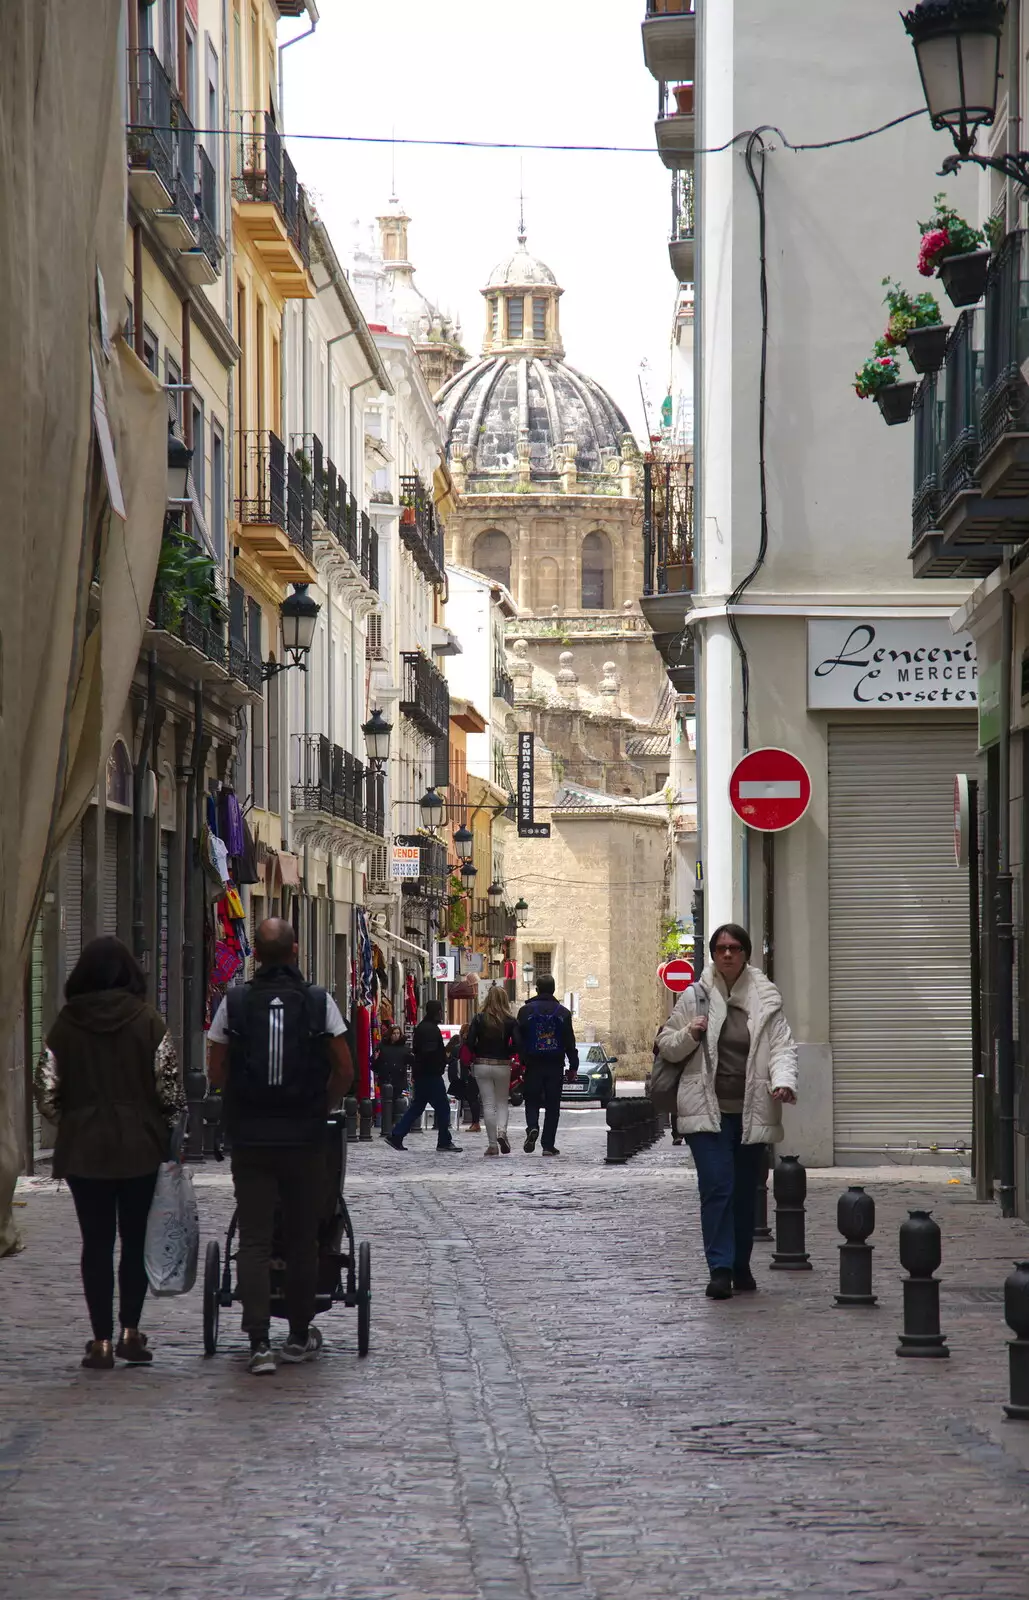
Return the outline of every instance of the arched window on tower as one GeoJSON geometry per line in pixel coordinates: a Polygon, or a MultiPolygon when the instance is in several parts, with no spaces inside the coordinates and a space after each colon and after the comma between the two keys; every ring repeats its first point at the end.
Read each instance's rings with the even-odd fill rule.
{"type": "Polygon", "coordinates": [[[472,567],[485,577],[510,589],[511,575],[511,546],[508,537],[500,530],[488,530],[477,537],[473,546],[472,567]]]}
{"type": "Polygon", "coordinates": [[[534,609],[541,613],[551,612],[560,605],[560,596],[559,571],[557,561],[551,557],[543,557],[534,563],[534,609]]]}
{"type": "Polygon", "coordinates": [[[611,609],[613,605],[612,562],[610,541],[603,532],[592,532],[583,539],[581,554],[581,608],[585,610],[598,610],[611,609]]]}

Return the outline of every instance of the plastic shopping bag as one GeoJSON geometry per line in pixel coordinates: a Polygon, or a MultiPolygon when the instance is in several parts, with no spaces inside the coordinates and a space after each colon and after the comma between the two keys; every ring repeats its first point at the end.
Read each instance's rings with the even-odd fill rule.
{"type": "Polygon", "coordinates": [[[147,1224],[144,1251],[144,1263],[151,1290],[155,1296],[170,1296],[190,1292],[196,1279],[199,1244],[199,1218],[192,1182],[187,1170],[180,1162],[168,1161],[160,1167],[147,1224]]]}

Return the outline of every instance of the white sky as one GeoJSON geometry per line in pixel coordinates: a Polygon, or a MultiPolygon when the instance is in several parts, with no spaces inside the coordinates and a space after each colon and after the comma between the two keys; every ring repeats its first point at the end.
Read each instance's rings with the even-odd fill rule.
{"type": "MultiPolygon", "coordinates": [[[[318,0],[321,18],[315,35],[285,52],[284,119],[287,132],[507,141],[652,146],[658,87],[644,66],[640,34],[643,0],[517,0],[507,5],[479,0],[318,0]]],[[[462,317],[465,348],[479,355],[485,306],[479,292],[495,262],[516,246],[520,159],[523,164],[528,247],[551,266],[563,288],[561,315],[567,359],[607,387],[639,437],[644,433],[638,381],[641,360],[650,364],[646,387],[652,427],[668,384],[669,342],[676,287],[667,256],[671,177],[655,154],[555,153],[442,149],[396,146],[396,192],[411,218],[410,249],[422,293],[462,317]]],[[[355,218],[367,223],[386,208],[391,190],[391,146],[302,141],[290,145],[300,179],[310,188],[344,265],[352,254],[355,218]]]]}

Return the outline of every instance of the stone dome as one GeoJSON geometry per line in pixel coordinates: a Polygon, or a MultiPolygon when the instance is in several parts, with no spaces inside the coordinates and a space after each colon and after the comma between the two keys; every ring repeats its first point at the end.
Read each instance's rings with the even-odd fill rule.
{"type": "Polygon", "coordinates": [[[469,477],[483,477],[514,473],[527,454],[531,480],[558,479],[571,453],[577,473],[599,474],[620,461],[622,442],[632,431],[623,413],[598,383],[552,356],[513,353],[486,357],[457,373],[442,389],[436,399],[445,428],[447,453],[461,452],[469,477]]]}
{"type": "Polygon", "coordinates": [[[526,250],[524,236],[519,236],[518,249],[495,266],[488,279],[487,288],[514,287],[557,286],[557,279],[549,267],[526,250]]]}

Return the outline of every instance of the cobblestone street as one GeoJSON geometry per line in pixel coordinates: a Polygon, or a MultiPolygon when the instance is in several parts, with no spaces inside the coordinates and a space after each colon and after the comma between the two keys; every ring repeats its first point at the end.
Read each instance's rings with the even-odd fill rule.
{"type": "MultiPolygon", "coordinates": [[[[997,1289],[1026,1242],[1025,1228],[973,1203],[969,1183],[897,1173],[868,1181],[877,1202],[876,1311],[834,1310],[839,1172],[813,1176],[809,1198],[810,1275],[767,1272],[769,1245],[757,1246],[760,1295],[721,1305],[706,1301],[693,1178],[668,1138],[624,1169],[604,1168],[600,1115],[580,1112],[562,1124],[560,1163],[514,1154],[503,1163],[481,1161],[479,1139],[466,1135],[460,1160],[440,1161],[430,1135],[414,1136],[406,1158],[375,1144],[352,1147],[348,1192],[357,1232],[373,1249],[372,1356],[358,1362],[355,1313],[338,1308],[324,1320],[324,1359],[260,1383],[245,1372],[237,1308],[223,1315],[223,1349],[210,1361],[202,1356],[199,1295],[148,1305],[146,1322],[158,1354],[152,1370],[81,1373],[77,1363],[87,1332],[77,1273],[77,1236],[69,1194],[35,1182],[21,1185],[26,1252],[1,1264],[3,1338],[0,1357],[0,1592],[14,1600],[141,1600],[169,1596],[223,1600],[686,1600],[794,1595],[1025,1600],[1029,1446],[999,1410],[1006,1395],[1005,1329],[997,1289]],[[953,1352],[950,1362],[898,1361],[893,1353],[901,1318],[896,1226],[913,1204],[932,1206],[944,1232],[943,1325],[953,1352]]],[[[223,1228],[232,1202],[226,1167],[205,1166],[196,1176],[205,1240],[223,1228]]]]}

